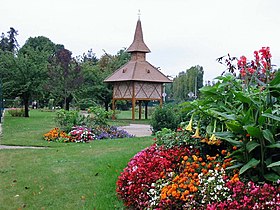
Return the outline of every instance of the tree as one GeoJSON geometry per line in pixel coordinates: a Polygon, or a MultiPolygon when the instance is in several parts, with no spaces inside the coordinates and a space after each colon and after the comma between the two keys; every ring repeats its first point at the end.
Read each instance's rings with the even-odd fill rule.
{"type": "Polygon", "coordinates": [[[70,104],[78,88],[81,87],[84,79],[82,74],[81,67],[75,58],[72,58],[72,52],[64,48],[60,49],[50,58],[48,68],[48,75],[47,88],[51,93],[55,97],[56,101],[62,103],[65,109],[68,110],[70,109],[70,104]]]}
{"type": "Polygon", "coordinates": [[[174,98],[178,101],[185,101],[193,98],[197,98],[199,95],[199,89],[204,86],[203,85],[203,73],[204,75],[203,67],[202,67],[198,65],[196,66],[191,67],[191,68],[186,70],[186,72],[180,72],[178,76],[174,79],[172,88],[173,90],[173,94],[174,98]]]}
{"type": "Polygon", "coordinates": [[[37,37],[33,38],[29,38],[26,42],[24,46],[19,50],[17,54],[13,54],[12,52],[8,51],[7,52],[1,51],[0,62],[0,74],[2,78],[3,82],[3,87],[4,97],[10,98],[11,97],[21,97],[23,101],[25,112],[25,117],[29,117],[28,109],[29,107],[29,101],[32,96],[39,94],[42,90],[42,86],[43,82],[46,77],[46,71],[48,59],[50,55],[54,53],[56,49],[56,45],[49,40],[48,38],[44,37],[37,37]]]}
{"type": "MultiPolygon", "coordinates": [[[[116,55],[110,55],[104,51],[104,55],[102,55],[100,59],[96,62],[96,58],[94,59],[90,59],[86,57],[81,64],[82,69],[84,78],[84,82],[82,87],[80,88],[78,97],[80,101],[83,99],[88,101],[92,100],[97,103],[104,106],[108,110],[110,103],[112,99],[112,85],[103,82],[105,78],[109,76],[113,72],[129,61],[130,55],[123,49],[118,51],[116,55]]],[[[92,55],[92,50],[91,53],[92,55]]]]}
{"type": "Polygon", "coordinates": [[[7,36],[3,33],[2,32],[0,43],[0,49],[4,51],[8,51],[14,53],[16,53],[19,47],[19,45],[16,39],[17,34],[18,36],[18,31],[17,31],[12,27],[9,28],[11,29],[7,32],[8,34],[8,36],[7,36]]]}

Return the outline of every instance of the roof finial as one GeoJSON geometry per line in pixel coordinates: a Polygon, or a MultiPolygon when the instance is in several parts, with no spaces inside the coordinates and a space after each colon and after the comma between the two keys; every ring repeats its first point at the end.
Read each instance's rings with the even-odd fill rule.
{"type": "Polygon", "coordinates": [[[138,20],[140,20],[141,13],[139,8],[138,13],[138,20]]]}

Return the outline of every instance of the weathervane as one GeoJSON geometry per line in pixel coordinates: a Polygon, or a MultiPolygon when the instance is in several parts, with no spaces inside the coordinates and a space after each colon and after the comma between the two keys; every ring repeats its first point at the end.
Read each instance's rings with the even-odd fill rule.
{"type": "Polygon", "coordinates": [[[140,20],[141,13],[139,8],[138,13],[138,20],[140,20]]]}

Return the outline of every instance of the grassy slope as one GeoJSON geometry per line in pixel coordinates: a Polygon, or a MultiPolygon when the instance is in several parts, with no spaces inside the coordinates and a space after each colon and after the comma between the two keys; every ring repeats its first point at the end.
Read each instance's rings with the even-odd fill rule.
{"type": "Polygon", "coordinates": [[[115,192],[117,178],[131,157],[144,148],[152,144],[152,137],[97,141],[87,144],[75,144],[47,143],[40,139],[43,133],[53,126],[51,120],[53,113],[41,113],[37,112],[29,119],[20,118],[14,119],[7,117],[4,123],[4,136],[1,143],[28,145],[47,145],[51,148],[40,150],[32,149],[0,150],[0,209],[16,209],[25,207],[29,209],[123,209],[123,203],[117,199],[115,192]],[[7,128],[16,130],[16,132],[6,132],[7,128]],[[12,127],[17,125],[17,130],[12,127]]]}

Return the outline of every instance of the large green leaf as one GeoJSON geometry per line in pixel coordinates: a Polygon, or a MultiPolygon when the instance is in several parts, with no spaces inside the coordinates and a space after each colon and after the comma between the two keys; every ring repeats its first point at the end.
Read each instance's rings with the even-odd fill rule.
{"type": "MultiPolygon", "coordinates": [[[[234,146],[240,146],[244,143],[243,142],[237,141],[227,137],[223,137],[217,136],[217,137],[230,143],[234,146]]],[[[216,133],[215,134],[216,136],[216,133]]]]}
{"type": "Polygon", "coordinates": [[[262,116],[270,118],[277,121],[280,121],[280,117],[276,116],[272,114],[267,113],[263,113],[265,114],[262,114],[262,116]]]}
{"type": "Polygon", "coordinates": [[[275,182],[280,179],[280,176],[275,173],[267,173],[269,174],[265,174],[264,177],[265,179],[271,181],[275,182]]]}
{"type": "Polygon", "coordinates": [[[280,84],[280,71],[278,71],[275,76],[273,80],[269,83],[270,86],[274,86],[280,84]]]}
{"type": "Polygon", "coordinates": [[[272,144],[265,147],[267,148],[280,148],[280,143],[275,143],[277,144],[272,144]]]}
{"type": "Polygon", "coordinates": [[[255,149],[257,147],[261,145],[255,141],[250,141],[246,144],[246,148],[249,153],[255,149]]]}
{"type": "Polygon", "coordinates": [[[235,164],[231,166],[226,168],[226,170],[230,170],[241,167],[241,166],[245,164],[240,163],[236,163],[238,164],[235,164]]]}
{"type": "Polygon", "coordinates": [[[256,160],[255,158],[252,158],[250,161],[241,168],[239,174],[240,172],[240,176],[242,174],[249,169],[254,167],[258,165],[260,162],[260,160],[256,160]]]}
{"type": "Polygon", "coordinates": [[[223,112],[221,112],[211,109],[210,111],[211,113],[220,117],[223,119],[228,120],[236,120],[236,118],[234,114],[227,114],[223,112]]]}
{"type": "Polygon", "coordinates": [[[266,129],[267,130],[263,130],[263,134],[264,138],[270,142],[270,143],[274,143],[275,141],[273,135],[270,130],[266,129]]]}
{"type": "Polygon", "coordinates": [[[269,92],[270,90],[271,95],[277,98],[280,97],[280,85],[279,84],[274,86],[269,87],[269,92]]]}
{"type": "Polygon", "coordinates": [[[232,132],[226,131],[224,132],[215,132],[215,135],[220,138],[233,138],[237,135],[234,135],[232,132]]]}
{"type": "Polygon", "coordinates": [[[245,151],[243,147],[240,148],[240,149],[233,151],[230,155],[225,157],[226,158],[234,157],[235,160],[242,162],[244,162],[244,151],[245,151]]]}
{"type": "Polygon", "coordinates": [[[267,167],[271,168],[270,167],[280,166],[280,161],[276,161],[278,162],[274,162],[268,165],[267,167]]]}
{"type": "Polygon", "coordinates": [[[244,103],[246,103],[250,104],[251,102],[251,101],[250,97],[244,95],[246,94],[243,92],[236,92],[234,93],[236,97],[236,99],[237,99],[244,103]]]}
{"type": "Polygon", "coordinates": [[[262,133],[260,129],[260,128],[253,126],[246,126],[245,128],[247,131],[249,135],[250,133],[250,136],[259,138],[262,137],[262,133]]]}
{"type": "Polygon", "coordinates": [[[244,133],[243,126],[237,121],[233,121],[235,120],[227,122],[226,121],[226,125],[228,129],[236,133],[244,133]]]}

